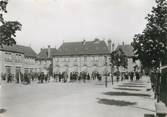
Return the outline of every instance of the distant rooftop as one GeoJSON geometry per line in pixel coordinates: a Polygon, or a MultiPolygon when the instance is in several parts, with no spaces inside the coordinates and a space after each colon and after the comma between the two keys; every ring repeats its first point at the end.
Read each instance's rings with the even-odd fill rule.
{"type": "Polygon", "coordinates": [[[6,51],[11,52],[20,53],[24,54],[25,57],[30,57],[35,58],[37,54],[35,52],[31,47],[19,45],[15,45],[11,46],[3,45],[3,47],[0,46],[0,50],[2,51],[6,51]]]}
{"type": "Polygon", "coordinates": [[[50,48],[50,58],[48,58],[48,48],[44,48],[42,49],[41,49],[40,53],[37,55],[37,59],[51,59],[53,56],[57,51],[57,49],[55,48],[50,48]]]}
{"type": "Polygon", "coordinates": [[[102,41],[98,39],[93,40],[95,41],[84,41],[86,40],[79,42],[64,42],[57,51],[58,52],[54,53],[54,56],[63,56],[78,55],[94,55],[105,54],[109,54],[109,51],[107,46],[105,42],[106,41],[102,41]]]}
{"type": "Polygon", "coordinates": [[[134,50],[132,46],[130,45],[118,45],[116,49],[117,50],[121,48],[127,57],[134,57],[134,53],[133,50],[134,50]]]}

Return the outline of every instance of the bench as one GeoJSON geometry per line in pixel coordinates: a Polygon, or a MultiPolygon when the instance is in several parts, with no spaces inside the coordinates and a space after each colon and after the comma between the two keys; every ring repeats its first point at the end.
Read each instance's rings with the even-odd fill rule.
{"type": "Polygon", "coordinates": [[[155,104],[156,113],[156,117],[167,117],[167,109],[166,105],[162,102],[159,102],[155,104]]]}

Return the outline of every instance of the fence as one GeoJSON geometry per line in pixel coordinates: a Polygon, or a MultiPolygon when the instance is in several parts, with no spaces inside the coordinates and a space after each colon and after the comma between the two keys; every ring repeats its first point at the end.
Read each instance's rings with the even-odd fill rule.
{"type": "Polygon", "coordinates": [[[160,100],[163,101],[167,106],[167,68],[166,68],[162,70],[161,77],[160,91],[160,100]]]}

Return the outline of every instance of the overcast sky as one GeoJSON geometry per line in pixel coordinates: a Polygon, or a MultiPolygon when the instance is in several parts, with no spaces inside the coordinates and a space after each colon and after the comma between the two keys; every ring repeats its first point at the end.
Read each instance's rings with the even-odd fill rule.
{"type": "Polygon", "coordinates": [[[142,32],[145,26],[146,20],[144,19],[151,9],[154,4],[154,0],[10,0],[7,8],[8,12],[6,17],[12,20],[17,20],[21,22],[23,26],[22,31],[17,33],[16,41],[19,44],[30,46],[37,52],[39,52],[40,48],[49,46],[54,47],[59,47],[63,42],[72,41],[92,40],[95,38],[105,39],[106,40],[110,39],[116,43],[122,43],[123,40],[126,43],[130,43],[133,39],[134,34],[142,32]]]}

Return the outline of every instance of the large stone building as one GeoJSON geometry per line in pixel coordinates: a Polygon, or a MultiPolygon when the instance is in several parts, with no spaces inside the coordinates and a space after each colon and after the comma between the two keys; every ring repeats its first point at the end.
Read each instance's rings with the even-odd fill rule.
{"type": "Polygon", "coordinates": [[[53,62],[53,56],[55,52],[56,54],[57,49],[55,48],[51,48],[49,45],[48,48],[41,48],[40,52],[37,56],[36,63],[38,67],[38,72],[50,71],[49,70],[49,69],[53,70],[53,66],[52,68],[53,62]]]}
{"type": "Polygon", "coordinates": [[[30,47],[23,46],[19,45],[7,46],[3,45],[3,47],[0,47],[0,75],[4,74],[5,73],[9,73],[9,72],[13,74],[14,75],[18,72],[23,72],[21,73],[28,72],[36,72],[36,67],[37,69],[35,60],[36,58],[36,54],[32,48],[30,47]]]}
{"type": "Polygon", "coordinates": [[[79,42],[64,42],[57,51],[54,55],[53,60],[53,71],[54,73],[67,72],[68,74],[71,72],[78,72],[78,73],[82,72],[86,72],[90,74],[93,72],[97,72],[101,74],[103,74],[107,71],[110,71],[109,62],[108,64],[109,57],[109,53],[110,53],[109,49],[111,49],[111,42],[109,40],[109,42],[110,45],[107,46],[106,42],[98,39],[93,40],[95,41],[84,41],[86,40],[79,42]],[[108,62],[107,63],[107,64],[104,63],[108,62]]]}

